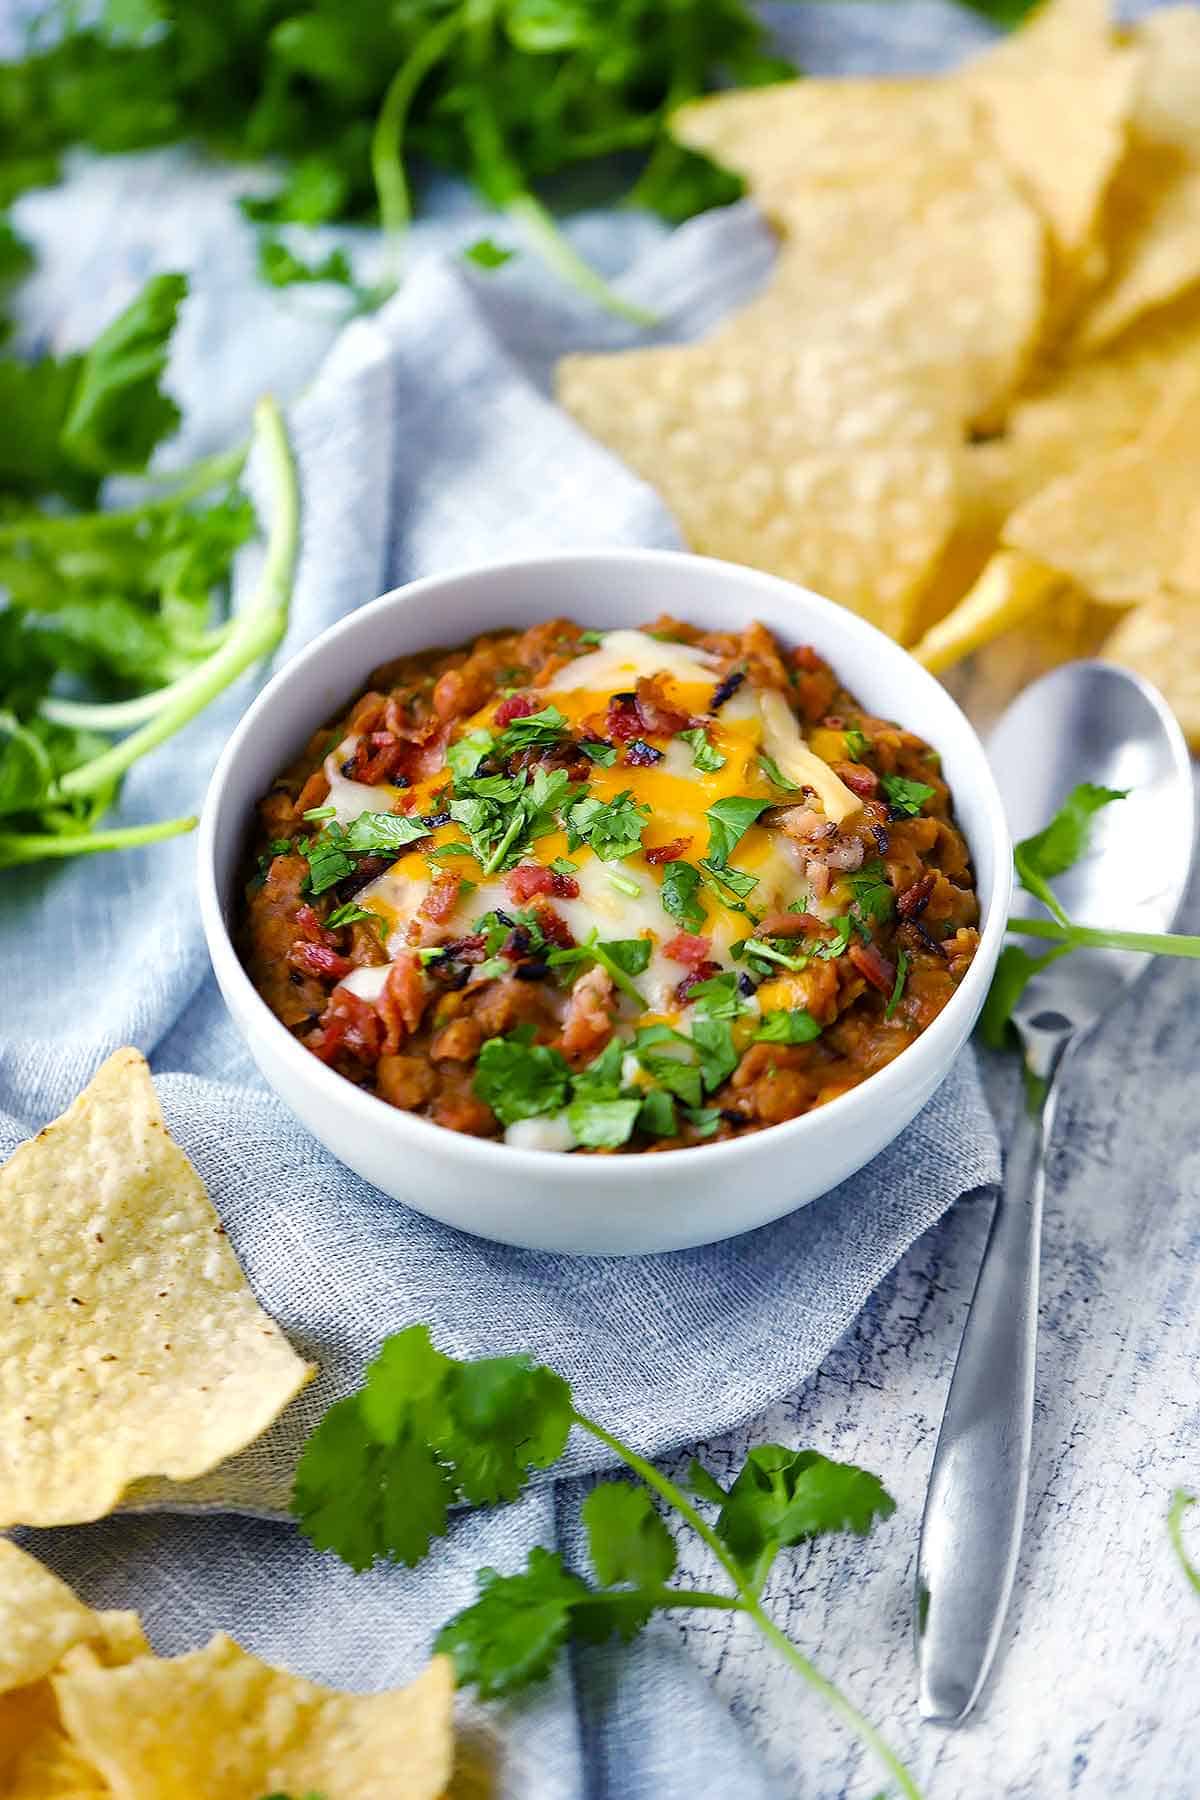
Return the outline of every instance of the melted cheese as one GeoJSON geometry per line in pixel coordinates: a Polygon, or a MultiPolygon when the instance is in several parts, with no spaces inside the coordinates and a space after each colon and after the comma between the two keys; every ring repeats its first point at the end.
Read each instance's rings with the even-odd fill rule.
{"type": "Polygon", "coordinates": [[[861,808],[861,801],[804,741],[795,716],[782,695],[773,690],[763,690],[758,697],[764,726],[763,747],[784,775],[801,786],[813,789],[827,817],[838,824],[861,808]]]}
{"type": "MultiPolygon", "coordinates": [[[[695,768],[692,749],[680,739],[659,742],[663,760],[647,767],[630,766],[621,755],[610,768],[596,765],[589,771],[589,793],[605,803],[628,790],[650,813],[642,841],[647,849],[685,838],[684,858],[694,865],[707,854],[710,826],[704,812],[720,799],[743,796],[780,800],[757,760],[764,749],[788,778],[812,791],[830,818],[839,822],[858,810],[861,803],[805,742],[784,697],[746,682],[706,726],[711,742],[726,760],[720,769],[705,774],[695,768]]],[[[688,968],[662,951],[681,928],[660,903],[664,868],[651,865],[640,852],[618,863],[602,863],[586,845],[570,851],[564,831],[538,838],[525,859],[547,866],[560,857],[572,861],[581,893],[574,899],[553,898],[551,903],[580,943],[595,929],[602,940],[643,937],[651,943],[651,961],[634,982],[647,1002],[647,1014],[679,1026],[690,1015],[675,993],[688,968]],[[640,889],[630,895],[614,884],[613,876],[640,889]]],[[[690,646],[664,643],[638,631],[613,631],[599,647],[560,668],[537,696],[543,705],[558,707],[574,730],[601,732],[612,694],[632,689],[640,676],[657,675],[670,705],[693,716],[707,714],[716,677],[712,659],[690,646]]],[[[397,953],[437,871],[449,868],[477,881],[479,872],[471,860],[429,861],[428,850],[462,840],[458,826],[436,827],[429,842],[406,853],[359,894],[358,901],[388,921],[390,953],[397,953]]],[[[787,907],[805,887],[803,850],[782,834],[753,825],[739,842],[731,860],[737,868],[758,878],[750,900],[756,915],[787,907]]],[[[361,811],[391,806],[398,790],[365,787],[341,776],[337,763],[354,747],[351,741],[326,761],[331,803],[346,824],[361,811]]],[[[700,889],[712,959],[728,965],[732,943],[749,935],[751,921],[710,888],[700,889]]],[[[464,935],[488,911],[518,909],[501,875],[468,890],[445,922],[451,932],[464,935]]],[[[414,785],[405,802],[420,813],[447,784],[445,772],[414,785]]],[[[353,991],[371,995],[384,970],[358,970],[344,983],[353,991]]],[[[495,699],[458,727],[458,736],[491,724],[495,699]]],[[[840,886],[812,911],[831,917],[845,907],[840,886]]]]}

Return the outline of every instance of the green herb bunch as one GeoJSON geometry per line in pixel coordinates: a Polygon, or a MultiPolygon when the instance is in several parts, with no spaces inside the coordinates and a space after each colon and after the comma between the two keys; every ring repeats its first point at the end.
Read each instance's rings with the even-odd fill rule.
{"type": "MultiPolygon", "coordinates": [[[[737,197],[737,178],[669,141],[664,123],[670,110],[721,80],[748,85],[789,75],[790,66],[765,52],[763,31],[745,0],[348,0],[233,0],[215,10],[208,0],[112,0],[86,13],[63,1],[46,16],[42,46],[0,72],[0,205],[23,188],[55,179],[60,151],[79,142],[110,153],[179,140],[198,140],[224,156],[281,163],[285,173],[275,194],[246,204],[257,220],[311,224],[372,214],[375,204],[386,230],[402,230],[411,212],[405,160],[412,151],[468,178],[490,202],[516,218],[559,270],[603,300],[613,297],[565,244],[533,188],[566,168],[619,152],[635,152],[644,160],[630,199],[675,221],[737,197]]],[[[304,278],[304,267],[268,253],[270,278],[304,278]]],[[[503,250],[490,245],[485,261],[503,260],[503,250]]]]}
{"type": "Polygon", "coordinates": [[[454,1658],[458,1680],[486,1698],[513,1695],[544,1677],[567,1645],[632,1639],[657,1612],[693,1608],[740,1613],[881,1760],[904,1796],[920,1800],[915,1782],[864,1717],[775,1624],[762,1604],[763,1587],[779,1553],[825,1534],[848,1531],[865,1536],[895,1505],[875,1476],[853,1465],[777,1445],[758,1445],[727,1489],[696,1461],[683,1488],[576,1406],[566,1380],[522,1355],[459,1361],[436,1350],[426,1326],[415,1326],[387,1338],[360,1391],[332,1406],[309,1439],[298,1468],[292,1509],[314,1546],[333,1551],[358,1572],[379,1561],[415,1565],[447,1531],[452,1507],[509,1503],[522,1493],[532,1473],[558,1462],[574,1429],[600,1442],[637,1479],[600,1482],[581,1505],[592,1574],[570,1570],[558,1552],[536,1547],[518,1572],[479,1571],[477,1600],[443,1626],[434,1647],[454,1658]],[[720,1589],[686,1589],[672,1584],[678,1553],[656,1500],[700,1538],[726,1580],[720,1589]]]}
{"type": "Polygon", "coordinates": [[[27,360],[0,355],[0,853],[0,867],[146,843],[190,829],[192,817],[112,829],[99,828],[129,767],[179,729],[279,639],[286,618],[297,540],[297,501],[291,457],[278,408],[261,402],[256,421],[273,493],[272,533],[258,594],[232,620],[220,616],[234,555],[255,529],[254,511],[237,487],[245,450],[213,458],[123,511],[94,511],[106,477],[143,473],[155,449],[178,425],[179,412],[161,387],[171,336],[188,285],[180,274],[156,275],[84,352],[27,360]]]}

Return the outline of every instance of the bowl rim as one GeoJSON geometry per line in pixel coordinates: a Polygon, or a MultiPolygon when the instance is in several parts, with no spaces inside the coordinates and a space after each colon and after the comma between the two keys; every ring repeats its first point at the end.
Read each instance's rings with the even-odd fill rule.
{"type": "Polygon", "coordinates": [[[806,1135],[853,1123],[855,1112],[914,1082],[914,1059],[943,1071],[953,1053],[961,1015],[983,999],[984,969],[989,980],[1004,937],[1013,878],[1011,841],[1003,803],[981,739],[950,693],[901,646],[859,615],[792,581],[743,565],[678,550],[605,546],[552,551],[461,564],[399,585],[347,613],[304,644],[277,669],[247,707],[227,741],[208,781],[197,834],[197,881],[202,922],[211,961],[235,1024],[247,1029],[228,987],[273,1036],[277,1053],[298,1078],[365,1127],[413,1136],[413,1148],[467,1159],[482,1171],[545,1175],[550,1165],[563,1180],[596,1188],[623,1184],[631,1175],[628,1156],[563,1156],[463,1134],[393,1107],[314,1058],[276,1017],[249,977],[227,928],[216,878],[216,839],[224,828],[226,792],[240,753],[264,716],[281,707],[295,678],[341,640],[439,590],[474,580],[512,579],[549,567],[567,571],[582,564],[693,567],[741,586],[747,598],[747,622],[754,617],[752,593],[802,602],[803,616],[828,629],[834,645],[816,645],[836,666],[838,636],[908,665],[906,673],[918,692],[933,692],[959,723],[979,766],[971,790],[981,802],[994,867],[990,893],[979,895],[985,919],[979,949],[966,978],[937,1017],[906,1050],[862,1082],[807,1113],[742,1137],[686,1147],[669,1152],[673,1175],[705,1158],[703,1167],[714,1173],[718,1157],[727,1164],[789,1141],[799,1149],[806,1135]]]}

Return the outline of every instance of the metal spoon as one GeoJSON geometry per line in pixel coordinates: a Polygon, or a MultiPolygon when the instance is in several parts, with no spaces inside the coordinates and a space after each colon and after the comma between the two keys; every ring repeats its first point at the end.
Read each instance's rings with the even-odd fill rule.
{"type": "MultiPolygon", "coordinates": [[[[995,1655],[1015,1576],[1029,1476],[1045,1155],[1063,1063],[1152,959],[1141,953],[1096,949],[1076,951],[1046,966],[1027,987],[1014,1016],[1034,1098],[1018,1119],[956,1366],[932,1467],[919,1547],[915,1618],[920,1712],[925,1719],[958,1725],[974,1706],[995,1655]]],[[[1193,852],[1194,804],[1189,754],[1178,726],[1154,688],[1119,668],[1098,662],[1078,662],[1057,669],[1028,689],[1004,714],[987,746],[1015,841],[1041,830],[1077,783],[1093,782],[1130,792],[1096,816],[1091,851],[1053,886],[1069,916],[1079,924],[1158,932],[1170,929],[1184,895],[1193,852]]],[[[1046,917],[1036,902],[1019,893],[1014,911],[1046,917]]],[[[1031,954],[1050,946],[1022,938],[1031,954]]]]}

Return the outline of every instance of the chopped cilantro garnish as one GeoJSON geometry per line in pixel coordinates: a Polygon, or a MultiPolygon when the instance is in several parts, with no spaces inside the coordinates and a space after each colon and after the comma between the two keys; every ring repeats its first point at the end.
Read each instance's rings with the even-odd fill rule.
{"type": "Polygon", "coordinates": [[[862,919],[873,919],[885,924],[892,918],[894,907],[894,896],[882,861],[876,857],[846,879],[854,898],[854,905],[862,919]]]}
{"type": "Polygon", "coordinates": [[[749,1010],[745,996],[741,992],[737,972],[726,971],[690,987],[689,998],[711,1017],[732,1019],[749,1010]]]}
{"type": "Polygon", "coordinates": [[[353,873],[356,867],[356,859],[347,853],[343,828],[332,822],[315,840],[301,841],[294,846],[308,861],[309,869],[306,885],[311,894],[318,895],[353,873]]]}
{"type": "Polygon", "coordinates": [[[582,945],[552,950],[547,959],[551,967],[572,968],[594,961],[606,969],[617,987],[644,1011],[647,1002],[630,977],[645,970],[650,960],[651,946],[648,939],[640,938],[600,942],[594,930],[582,945]]]}
{"type": "Polygon", "coordinates": [[[583,645],[594,646],[602,643],[605,635],[602,631],[592,629],[588,629],[579,634],[578,642],[583,645]]]}
{"type": "Polygon", "coordinates": [[[811,949],[800,955],[796,955],[780,951],[776,946],[764,940],[750,938],[741,947],[745,955],[749,958],[775,964],[791,971],[798,972],[807,967],[814,953],[811,949]]]}
{"type": "Polygon", "coordinates": [[[464,782],[475,776],[481,764],[495,749],[495,739],[492,733],[484,728],[477,728],[446,748],[446,764],[456,784],[464,782]]]}
{"type": "Polygon", "coordinates": [[[702,878],[696,868],[684,861],[673,861],[665,865],[660,892],[660,897],[664,910],[688,932],[697,934],[702,931],[707,919],[706,911],[697,897],[702,878]]]}
{"type": "Polygon", "coordinates": [[[745,911],[744,907],[737,905],[736,901],[744,900],[758,884],[758,877],[732,866],[715,866],[709,858],[702,858],[699,864],[699,870],[706,883],[724,904],[734,910],[745,911]]]}
{"type": "Polygon", "coordinates": [[[324,821],[335,818],[337,810],[334,805],[325,805],[306,810],[302,815],[304,820],[313,822],[324,821]]]}
{"type": "Polygon", "coordinates": [[[622,1068],[627,1046],[615,1035],[600,1054],[573,1078],[573,1097],[577,1099],[610,1100],[619,1097],[622,1084],[622,1068]]]}
{"type": "Polygon", "coordinates": [[[497,745],[500,754],[506,754],[529,747],[552,745],[560,739],[567,729],[568,721],[558,709],[552,705],[534,714],[513,719],[504,729],[497,745]]]}
{"type": "Polygon", "coordinates": [[[881,783],[891,805],[896,811],[908,816],[917,816],[925,802],[934,796],[936,790],[927,784],[900,776],[886,775],[881,778],[881,783]]]}
{"type": "Polygon", "coordinates": [[[859,761],[869,753],[872,747],[872,742],[860,728],[850,727],[845,732],[845,741],[848,755],[852,760],[859,761]]]}
{"type": "Polygon", "coordinates": [[[702,773],[716,772],[725,766],[727,759],[713,744],[706,730],[702,726],[682,731],[677,735],[693,750],[693,766],[702,773]]]}
{"type": "Polygon", "coordinates": [[[711,868],[723,868],[734,848],[748,829],[772,803],[766,798],[732,796],[717,801],[705,811],[711,827],[706,859],[711,868]]]}
{"type": "Polygon", "coordinates": [[[688,1107],[684,1109],[686,1118],[700,1137],[705,1138],[713,1136],[718,1128],[721,1118],[720,1110],[715,1108],[688,1107]]]}
{"type": "Polygon", "coordinates": [[[1044,904],[1061,925],[1069,921],[1048,885],[1049,879],[1068,871],[1088,849],[1094,815],[1112,803],[1126,797],[1127,791],[1086,783],[1075,788],[1061,809],[1041,832],[1017,843],[1014,849],[1015,868],[1021,886],[1044,904]]]}
{"type": "Polygon", "coordinates": [[[618,861],[636,852],[641,846],[642,835],[650,816],[650,808],[635,801],[631,790],[625,790],[606,803],[592,796],[577,801],[566,814],[572,849],[579,843],[586,843],[601,861],[618,861]]]}
{"type": "Polygon", "coordinates": [[[638,1121],[639,1127],[649,1135],[659,1137],[669,1137],[677,1134],[678,1126],[674,1097],[663,1087],[655,1087],[647,1091],[641,1105],[638,1121]]]}
{"type": "Polygon", "coordinates": [[[803,1009],[769,1011],[765,1014],[755,1035],[756,1041],[790,1044],[804,1044],[812,1041],[821,1034],[822,1027],[807,1010],[803,1009]]]}
{"type": "Polygon", "coordinates": [[[616,746],[600,740],[585,739],[580,741],[578,748],[595,764],[605,767],[609,767],[616,763],[618,752],[616,746]]]}
{"type": "Polygon", "coordinates": [[[907,951],[901,949],[898,956],[895,982],[883,1016],[887,1019],[891,1019],[896,1011],[904,990],[910,965],[910,959],[907,951]]]}
{"type": "Polygon", "coordinates": [[[363,908],[354,901],[350,901],[336,908],[325,921],[327,927],[334,929],[360,922],[370,924],[377,928],[382,939],[386,940],[390,930],[388,923],[382,914],[363,908]]]}
{"type": "Polygon", "coordinates": [[[775,761],[764,752],[759,752],[758,761],[764,773],[773,785],[786,792],[800,792],[799,785],[783,775],[775,761]]]}
{"type": "Polygon", "coordinates": [[[578,865],[566,858],[561,857],[553,859],[550,865],[551,872],[564,877],[569,877],[575,875],[578,865]]]}
{"type": "Polygon", "coordinates": [[[463,256],[481,269],[491,271],[501,267],[516,255],[515,251],[497,244],[491,237],[484,236],[475,240],[462,251],[463,256]]]}
{"type": "Polygon", "coordinates": [[[550,1047],[533,1043],[533,1027],[525,1025],[505,1037],[492,1038],[483,1045],[478,1058],[473,1083],[475,1093],[490,1106],[500,1123],[507,1126],[528,1118],[559,1112],[566,1106],[570,1070],[562,1054],[550,1047]]]}
{"type": "Polygon", "coordinates": [[[607,878],[610,885],[618,891],[631,898],[640,896],[642,890],[640,884],[633,880],[618,873],[610,873],[607,878]]]}
{"type": "Polygon", "coordinates": [[[577,1143],[587,1149],[616,1148],[627,1142],[636,1127],[643,1105],[640,1097],[601,1100],[585,1098],[574,1100],[567,1109],[568,1124],[577,1143]]]}
{"type": "Polygon", "coordinates": [[[739,1055],[734,1045],[731,1024],[726,1018],[713,1016],[707,1013],[698,1013],[691,1021],[691,1038],[699,1054],[701,1076],[705,1089],[710,1091],[718,1087],[734,1072],[739,1060],[739,1055]]]}
{"type": "Polygon", "coordinates": [[[345,848],[354,854],[388,854],[429,836],[429,829],[422,819],[395,814],[370,812],[359,815],[346,830],[345,848]]]}

